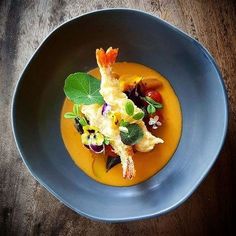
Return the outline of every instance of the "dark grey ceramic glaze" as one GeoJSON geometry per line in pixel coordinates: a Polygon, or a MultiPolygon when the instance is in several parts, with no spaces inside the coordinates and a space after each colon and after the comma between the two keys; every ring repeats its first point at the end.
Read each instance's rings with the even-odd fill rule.
{"type": "Polygon", "coordinates": [[[218,70],[211,56],[200,44],[193,39],[169,24],[153,16],[139,11],[120,9],[98,11],[87,14],[74,19],[64,24],[51,33],[38,49],[26,67],[18,83],[13,101],[12,118],[14,134],[21,155],[25,163],[34,177],[53,194],[64,203],[77,212],[93,219],[113,222],[133,220],[157,216],[177,207],[181,203],[190,196],[206,175],[216,159],[224,141],[227,125],[227,102],[224,86],[218,70]],[[120,48],[119,61],[137,62],[153,68],[169,79],[179,98],[183,114],[183,128],[181,140],[177,150],[171,160],[163,170],[144,183],[130,187],[114,187],[103,185],[92,180],[74,165],[63,143],[60,132],[60,114],[64,98],[63,86],[66,76],[77,71],[87,71],[96,66],[95,57],[95,49],[101,47],[106,48],[110,46],[120,48]]]}

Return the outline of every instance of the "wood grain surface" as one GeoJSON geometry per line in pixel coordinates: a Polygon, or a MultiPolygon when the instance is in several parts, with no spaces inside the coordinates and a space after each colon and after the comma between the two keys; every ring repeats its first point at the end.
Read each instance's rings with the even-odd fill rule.
{"type": "Polygon", "coordinates": [[[27,0],[23,1],[13,0],[0,0],[0,235],[212,235],[235,235],[235,214],[234,210],[235,205],[236,153],[236,5],[234,0],[119,0],[115,1],[109,0],[75,0],[71,1],[61,0],[48,1],[44,0],[27,0]],[[42,40],[57,26],[66,20],[92,10],[119,7],[140,9],[160,17],[175,25],[192,36],[203,44],[211,52],[220,68],[228,91],[230,116],[228,133],[224,147],[214,167],[198,189],[182,206],[170,213],[155,219],[129,223],[114,224],[95,222],[78,215],[63,205],[34,180],[23,163],[16,148],[12,133],[10,119],[10,108],[13,91],[20,74],[29,59],[42,40]]]}

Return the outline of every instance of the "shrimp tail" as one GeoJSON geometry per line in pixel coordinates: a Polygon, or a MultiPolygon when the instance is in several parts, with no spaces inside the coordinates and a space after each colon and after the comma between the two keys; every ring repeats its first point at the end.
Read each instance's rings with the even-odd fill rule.
{"type": "Polygon", "coordinates": [[[123,165],[123,177],[126,179],[132,179],[135,175],[135,171],[136,173],[134,166],[134,164],[132,158],[127,158],[124,164],[123,165]]]}
{"type": "Polygon", "coordinates": [[[133,179],[131,178],[135,177],[135,172],[136,172],[134,167],[134,163],[132,157],[134,155],[133,150],[132,148],[128,148],[127,150],[126,148],[126,154],[125,158],[121,158],[122,167],[123,171],[123,177],[126,179],[133,179]]]}
{"type": "Polygon", "coordinates": [[[109,47],[106,52],[101,48],[96,50],[96,56],[97,62],[100,68],[101,67],[108,67],[115,63],[118,53],[118,48],[114,49],[111,47],[109,47]]]}

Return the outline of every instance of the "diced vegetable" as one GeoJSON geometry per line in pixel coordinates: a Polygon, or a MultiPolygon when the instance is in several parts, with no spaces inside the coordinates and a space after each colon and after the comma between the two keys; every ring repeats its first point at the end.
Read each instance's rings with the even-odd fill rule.
{"type": "Polygon", "coordinates": [[[155,90],[161,87],[162,86],[162,82],[156,78],[152,77],[145,77],[140,81],[141,89],[142,91],[151,90],[155,90]]]}
{"type": "Polygon", "coordinates": [[[75,119],[75,127],[80,134],[83,134],[83,130],[82,126],[79,121],[79,118],[75,118],[74,121],[75,119]]]}
{"type": "Polygon", "coordinates": [[[111,145],[106,145],[105,148],[105,154],[108,156],[113,157],[117,157],[118,156],[115,152],[111,145]]]}
{"type": "Polygon", "coordinates": [[[146,91],[145,92],[145,96],[148,97],[149,97],[155,101],[159,103],[162,103],[162,97],[160,93],[156,90],[148,90],[146,91]]]}
{"type": "Polygon", "coordinates": [[[142,103],[143,103],[141,98],[142,96],[140,89],[140,87],[138,83],[133,89],[126,91],[125,90],[125,94],[126,94],[128,98],[132,100],[136,106],[141,107],[142,107],[142,103]]]}
{"type": "Polygon", "coordinates": [[[121,90],[124,91],[131,89],[132,89],[141,81],[142,77],[140,76],[125,74],[127,75],[123,75],[119,77],[119,81],[121,90]]]}
{"type": "Polygon", "coordinates": [[[121,160],[119,156],[113,157],[114,156],[109,156],[107,157],[106,166],[106,170],[107,172],[112,168],[118,164],[121,163],[121,160]]]}

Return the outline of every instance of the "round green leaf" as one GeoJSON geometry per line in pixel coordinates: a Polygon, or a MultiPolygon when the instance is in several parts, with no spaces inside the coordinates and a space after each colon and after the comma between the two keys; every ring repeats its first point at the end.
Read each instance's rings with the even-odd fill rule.
{"type": "Polygon", "coordinates": [[[97,103],[98,104],[103,104],[104,102],[103,98],[99,92],[100,88],[100,81],[95,78],[87,73],[78,72],[68,76],[65,81],[64,90],[65,93],[68,98],[73,102],[77,104],[81,104],[88,105],[97,103]]]}
{"type": "Polygon", "coordinates": [[[130,124],[127,126],[128,132],[128,133],[120,131],[120,134],[122,142],[127,145],[133,145],[137,143],[142,139],[144,134],[143,135],[143,130],[136,124],[130,124]]]}
{"type": "Polygon", "coordinates": [[[134,107],[133,102],[129,101],[125,104],[125,109],[126,113],[130,116],[132,116],[134,112],[134,107]]]}

